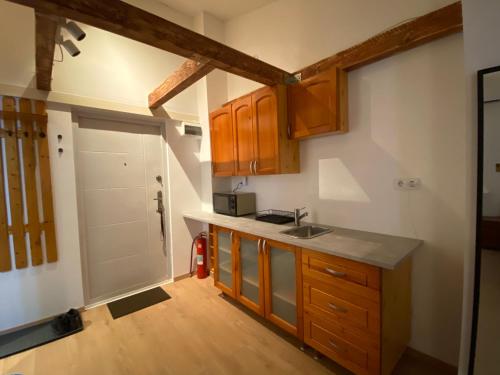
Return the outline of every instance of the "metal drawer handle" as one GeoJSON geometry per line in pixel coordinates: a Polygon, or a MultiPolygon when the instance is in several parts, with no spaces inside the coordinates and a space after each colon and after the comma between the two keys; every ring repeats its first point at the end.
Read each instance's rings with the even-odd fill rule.
{"type": "Polygon", "coordinates": [[[336,271],[330,268],[325,268],[325,271],[333,276],[338,277],[345,277],[347,273],[336,271]]]}
{"type": "Polygon", "coordinates": [[[336,305],[332,303],[328,303],[328,306],[332,309],[338,312],[345,313],[348,311],[347,309],[336,305]]]}
{"type": "Polygon", "coordinates": [[[335,350],[345,352],[346,350],[338,345],[330,339],[329,342],[329,343],[335,350]]]}

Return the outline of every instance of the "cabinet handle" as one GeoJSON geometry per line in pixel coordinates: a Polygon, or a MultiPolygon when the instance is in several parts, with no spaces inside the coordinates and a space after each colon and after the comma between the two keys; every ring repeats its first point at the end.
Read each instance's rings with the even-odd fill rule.
{"type": "Polygon", "coordinates": [[[254,174],[257,175],[257,162],[259,161],[255,160],[254,163],[254,174]]]}
{"type": "Polygon", "coordinates": [[[262,249],[261,246],[262,239],[259,238],[258,243],[258,254],[260,254],[262,249]]]}
{"type": "Polygon", "coordinates": [[[232,245],[233,239],[233,231],[231,231],[230,234],[230,241],[232,245]]]}
{"type": "Polygon", "coordinates": [[[325,271],[333,276],[338,277],[345,277],[347,273],[336,271],[330,268],[325,268],[325,271]]]}
{"type": "Polygon", "coordinates": [[[288,124],[287,129],[287,135],[290,140],[291,138],[291,124],[288,124]]]}
{"type": "Polygon", "coordinates": [[[341,347],[331,340],[329,340],[329,343],[335,350],[345,352],[345,349],[341,348],[341,347]]]}
{"type": "Polygon", "coordinates": [[[345,313],[348,311],[347,309],[336,305],[332,303],[328,303],[328,306],[332,309],[338,312],[345,313]]]}
{"type": "Polygon", "coordinates": [[[266,252],[266,246],[267,240],[264,239],[263,241],[263,245],[262,247],[264,255],[266,252]]]}

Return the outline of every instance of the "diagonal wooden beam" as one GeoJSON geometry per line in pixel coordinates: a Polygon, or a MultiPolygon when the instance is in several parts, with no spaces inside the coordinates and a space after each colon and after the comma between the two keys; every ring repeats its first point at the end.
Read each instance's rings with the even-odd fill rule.
{"type": "Polygon", "coordinates": [[[197,61],[189,59],[185,62],[156,89],[151,93],[149,95],[148,99],[149,107],[153,109],[157,108],[196,82],[216,68],[206,59],[202,59],[197,61]]]}
{"type": "Polygon", "coordinates": [[[51,89],[52,72],[55,44],[55,40],[57,28],[57,22],[49,16],[48,16],[37,11],[35,13],[35,34],[36,56],[36,84],[38,89],[43,90],[50,91],[51,89]]]}
{"type": "Polygon", "coordinates": [[[462,31],[463,27],[462,20],[462,11],[461,2],[457,2],[452,4],[385,31],[359,44],[309,66],[295,73],[300,73],[302,79],[306,79],[330,68],[336,66],[349,71],[409,49],[445,36],[462,31]]]}
{"type": "Polygon", "coordinates": [[[208,58],[214,67],[267,85],[272,85],[285,82],[290,76],[287,72],[183,27],[119,0],[8,0],[11,2],[31,7],[43,13],[68,18],[129,38],[190,59],[208,58]]]}

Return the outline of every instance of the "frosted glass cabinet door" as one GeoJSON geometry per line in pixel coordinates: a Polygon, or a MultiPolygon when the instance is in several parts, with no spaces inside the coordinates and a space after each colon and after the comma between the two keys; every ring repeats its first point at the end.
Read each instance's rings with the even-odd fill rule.
{"type": "Polygon", "coordinates": [[[234,288],[233,277],[233,264],[231,231],[221,228],[215,228],[215,240],[216,270],[215,285],[232,296],[234,288]]]}
{"type": "Polygon", "coordinates": [[[266,317],[283,328],[293,334],[297,334],[297,315],[298,311],[297,294],[297,277],[296,252],[294,247],[274,242],[266,241],[266,281],[267,281],[266,292],[268,293],[266,311],[266,317]]]}
{"type": "Polygon", "coordinates": [[[261,240],[257,237],[245,234],[238,234],[238,239],[235,241],[238,247],[239,265],[238,269],[240,270],[239,275],[238,299],[248,307],[258,313],[263,313],[263,300],[262,302],[263,291],[261,286],[262,270],[260,250],[261,240]]]}

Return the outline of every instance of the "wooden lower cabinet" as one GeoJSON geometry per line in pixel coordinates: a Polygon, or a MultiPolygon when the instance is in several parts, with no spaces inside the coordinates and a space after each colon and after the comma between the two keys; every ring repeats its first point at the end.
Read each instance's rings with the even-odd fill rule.
{"type": "Polygon", "coordinates": [[[394,270],[387,270],[366,264],[236,231],[213,226],[214,268],[215,286],[249,308],[351,371],[358,375],[390,375],[405,350],[411,334],[411,258],[406,259],[394,270]]]}
{"type": "Polygon", "coordinates": [[[391,373],[406,348],[411,332],[411,259],[406,259],[396,270],[383,270],[377,267],[302,248],[302,263],[304,306],[304,342],[358,375],[387,375],[391,373]]]}
{"type": "Polygon", "coordinates": [[[253,311],[269,320],[286,331],[300,338],[303,336],[303,330],[301,266],[300,248],[293,246],[244,233],[214,226],[215,286],[253,311]],[[231,255],[231,276],[227,275],[228,255],[226,251],[230,241],[231,255]],[[225,260],[219,260],[220,255],[225,260]]]}

